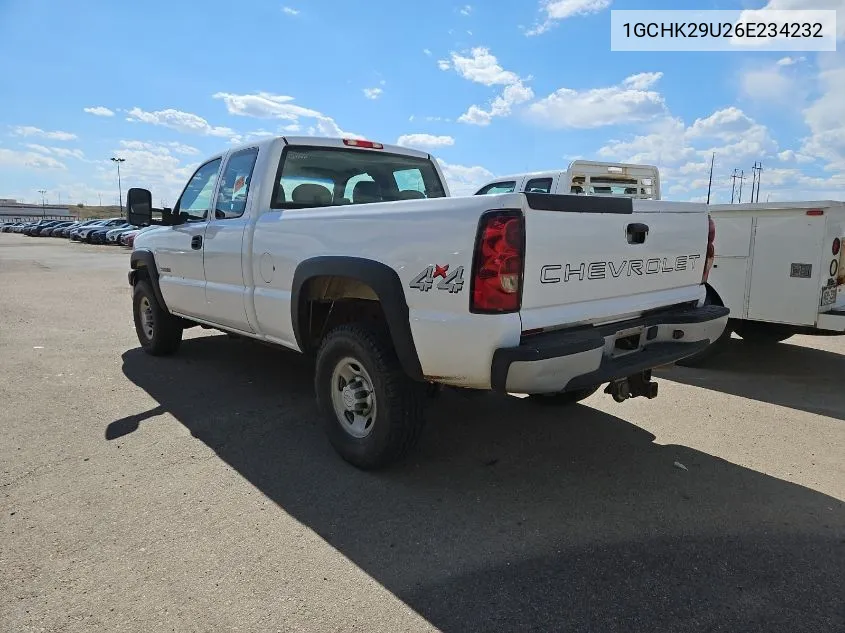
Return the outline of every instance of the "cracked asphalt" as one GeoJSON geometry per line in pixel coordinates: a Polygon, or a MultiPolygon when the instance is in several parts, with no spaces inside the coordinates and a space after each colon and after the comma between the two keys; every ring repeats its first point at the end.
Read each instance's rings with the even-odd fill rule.
{"type": "Polygon", "coordinates": [[[157,360],[140,352],[132,324],[126,250],[0,233],[0,630],[18,633],[34,631],[447,631],[610,631],[845,632],[845,388],[845,337],[800,337],[757,351],[733,339],[727,353],[705,369],[666,368],[657,372],[660,396],[617,404],[601,392],[569,409],[540,408],[516,397],[443,395],[434,402],[420,448],[406,464],[381,473],[357,472],[336,457],[316,424],[310,361],[297,355],[198,328],[189,332],[178,356],[157,360]]]}

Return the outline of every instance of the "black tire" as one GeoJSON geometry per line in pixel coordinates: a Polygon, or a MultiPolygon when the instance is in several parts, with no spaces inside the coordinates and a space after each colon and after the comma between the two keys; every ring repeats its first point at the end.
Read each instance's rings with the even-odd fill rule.
{"type": "Polygon", "coordinates": [[[528,399],[533,403],[539,404],[545,406],[562,406],[574,404],[583,400],[591,396],[599,389],[601,385],[582,389],[565,392],[548,394],[530,394],[528,399]]]}
{"type": "MultiPolygon", "coordinates": [[[[405,458],[417,444],[425,424],[426,385],[411,379],[403,370],[387,333],[372,326],[359,324],[344,324],[330,331],[323,341],[317,354],[315,377],[315,388],[317,401],[325,431],[331,444],[344,460],[361,469],[372,470],[386,467],[405,458]],[[334,380],[335,371],[349,364],[346,359],[354,360],[372,389],[363,389],[355,394],[369,394],[375,404],[375,412],[366,428],[358,430],[366,436],[355,436],[348,418],[353,412],[346,410],[344,421],[336,409],[332,394],[336,390],[341,398],[341,384],[351,385],[352,381],[334,380]]],[[[366,420],[366,413],[360,417],[366,420]]]]}
{"type": "Polygon", "coordinates": [[[139,341],[144,351],[155,356],[171,355],[177,351],[181,344],[183,331],[181,320],[167,312],[159,303],[148,281],[140,280],[135,284],[133,294],[133,311],[136,333],[139,341]],[[144,320],[143,313],[148,309],[152,321],[151,325],[144,320]]]}
{"type": "MultiPolygon", "coordinates": [[[[729,319],[721,335],[707,347],[697,353],[679,360],[675,364],[679,366],[696,368],[706,364],[710,359],[724,351],[731,337],[733,330],[733,325],[730,319],[729,319]]],[[[723,306],[723,303],[713,290],[708,287],[704,305],[714,305],[723,306]]]]}
{"type": "Polygon", "coordinates": [[[745,321],[736,325],[735,330],[738,335],[742,338],[744,342],[754,345],[772,345],[784,341],[792,336],[796,333],[786,326],[781,326],[777,324],[760,322],[749,322],[745,321]]]}

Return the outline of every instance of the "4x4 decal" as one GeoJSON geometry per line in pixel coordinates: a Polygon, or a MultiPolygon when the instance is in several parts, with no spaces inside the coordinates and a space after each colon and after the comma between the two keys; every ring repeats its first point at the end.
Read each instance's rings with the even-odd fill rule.
{"type": "Polygon", "coordinates": [[[437,279],[442,278],[436,286],[437,290],[447,290],[451,293],[458,293],[462,291],[464,283],[463,275],[464,271],[464,267],[460,266],[449,273],[450,264],[445,266],[435,265],[430,265],[415,277],[409,285],[410,288],[417,289],[423,292],[427,292],[433,287],[437,279]]]}

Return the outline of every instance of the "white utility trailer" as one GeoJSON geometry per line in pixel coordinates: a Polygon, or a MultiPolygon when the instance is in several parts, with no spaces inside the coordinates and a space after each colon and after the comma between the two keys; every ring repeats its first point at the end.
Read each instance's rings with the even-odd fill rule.
{"type": "Polygon", "coordinates": [[[716,226],[715,261],[709,277],[708,301],[730,308],[730,321],[722,337],[699,354],[678,362],[683,365],[694,365],[718,352],[732,332],[751,343],[770,344],[782,341],[795,334],[831,335],[845,333],[845,256],[842,251],[845,238],[845,201],[811,201],[710,205],[710,212],[716,226]]]}

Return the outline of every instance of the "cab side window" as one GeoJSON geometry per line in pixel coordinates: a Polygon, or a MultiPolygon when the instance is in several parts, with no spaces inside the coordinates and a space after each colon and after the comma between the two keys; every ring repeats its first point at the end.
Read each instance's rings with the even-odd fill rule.
{"type": "Polygon", "coordinates": [[[194,174],[186,187],[175,208],[174,213],[187,213],[189,221],[201,221],[207,218],[211,207],[212,197],[216,183],[222,159],[218,158],[201,166],[194,174]]]}
{"type": "Polygon", "coordinates": [[[552,186],[552,178],[534,178],[536,179],[529,180],[525,188],[525,192],[549,193],[552,186]]]}
{"type": "Polygon", "coordinates": [[[516,186],[516,181],[506,181],[502,182],[492,183],[487,185],[478,191],[475,195],[492,195],[513,192],[516,186]]]}
{"type": "Polygon", "coordinates": [[[241,217],[244,213],[252,175],[258,152],[258,148],[251,148],[233,154],[229,159],[223,174],[215,208],[215,219],[228,219],[241,217]]]}

